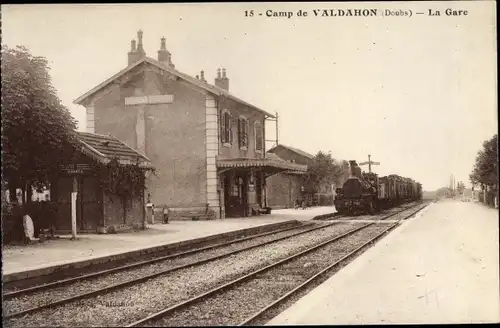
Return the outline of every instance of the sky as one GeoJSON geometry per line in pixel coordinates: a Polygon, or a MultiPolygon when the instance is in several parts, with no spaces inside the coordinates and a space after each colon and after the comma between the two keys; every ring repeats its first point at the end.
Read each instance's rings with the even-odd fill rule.
{"type": "MultiPolygon", "coordinates": [[[[218,67],[226,68],[232,94],[269,112],[279,114],[279,142],[314,154],[320,151],[329,152],[338,159],[365,161],[369,155],[381,164],[372,170],[380,175],[399,174],[421,182],[427,191],[448,185],[450,175],[467,183],[477,153],[483,142],[497,133],[496,9],[493,1],[456,2],[314,3],[151,4],[95,5],[2,5],[2,43],[12,47],[23,44],[35,55],[47,57],[53,82],[60,98],[77,120],[79,130],[85,131],[85,108],[72,103],[75,99],[125,67],[131,40],[141,28],[144,32],[144,47],[148,56],[156,58],[163,35],[177,69],[193,76],[204,70],[206,79],[212,84],[218,67]],[[313,9],[356,9],[360,8],[412,12],[412,17],[397,16],[353,17],[314,17],[313,9]],[[293,12],[293,17],[266,17],[267,10],[275,12],[293,12]],[[467,11],[467,16],[446,16],[445,8],[467,11]],[[441,10],[441,16],[428,16],[428,10],[441,10]],[[308,11],[308,17],[297,17],[297,10],[308,11]]],[[[266,125],[266,139],[275,139],[275,124],[269,121],[266,125]]]]}

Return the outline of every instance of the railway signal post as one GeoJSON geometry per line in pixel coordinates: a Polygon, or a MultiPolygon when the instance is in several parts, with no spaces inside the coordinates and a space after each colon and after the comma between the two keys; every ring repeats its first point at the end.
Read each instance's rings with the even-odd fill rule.
{"type": "Polygon", "coordinates": [[[360,166],[365,165],[367,165],[368,163],[369,173],[373,172],[371,170],[371,165],[380,165],[380,162],[377,162],[371,161],[371,156],[369,153],[368,157],[368,161],[367,162],[363,162],[359,163],[360,166]]]}

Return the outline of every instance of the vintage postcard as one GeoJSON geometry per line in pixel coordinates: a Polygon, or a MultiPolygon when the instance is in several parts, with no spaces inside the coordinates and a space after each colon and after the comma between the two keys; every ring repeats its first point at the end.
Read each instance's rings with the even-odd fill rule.
{"type": "Polygon", "coordinates": [[[498,186],[498,132],[496,1],[384,1],[372,2],[45,4],[2,4],[2,287],[3,324],[8,327],[302,325],[494,323],[500,321],[498,186]]]}

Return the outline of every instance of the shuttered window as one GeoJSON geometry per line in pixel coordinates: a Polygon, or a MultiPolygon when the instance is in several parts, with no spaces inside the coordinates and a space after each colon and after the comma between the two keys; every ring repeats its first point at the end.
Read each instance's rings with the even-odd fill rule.
{"type": "Polygon", "coordinates": [[[227,111],[223,111],[221,121],[221,142],[223,143],[227,143],[231,144],[232,142],[231,118],[231,114],[227,111]]]}
{"type": "Polygon", "coordinates": [[[261,151],[263,148],[263,138],[262,127],[261,123],[257,121],[255,124],[254,131],[255,129],[255,149],[261,151]]]}
{"type": "Polygon", "coordinates": [[[238,122],[238,133],[239,147],[242,148],[247,148],[248,144],[248,121],[245,117],[240,117],[238,122]]]}

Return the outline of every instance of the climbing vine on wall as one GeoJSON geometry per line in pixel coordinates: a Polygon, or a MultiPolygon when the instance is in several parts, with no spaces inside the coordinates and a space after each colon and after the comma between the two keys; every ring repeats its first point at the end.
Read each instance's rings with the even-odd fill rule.
{"type": "Polygon", "coordinates": [[[105,165],[100,165],[97,171],[99,181],[104,192],[116,195],[122,198],[134,197],[143,195],[143,193],[146,187],[145,182],[145,173],[146,169],[140,167],[137,164],[127,165],[120,164],[116,158],[113,158],[110,162],[105,165]]]}

